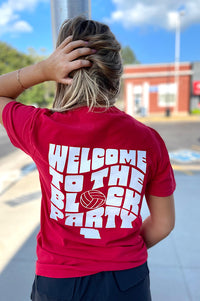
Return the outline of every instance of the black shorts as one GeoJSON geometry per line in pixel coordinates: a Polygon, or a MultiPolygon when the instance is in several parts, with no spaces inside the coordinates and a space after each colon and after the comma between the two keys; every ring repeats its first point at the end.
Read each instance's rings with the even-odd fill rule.
{"type": "Polygon", "coordinates": [[[31,297],[31,301],[151,301],[149,277],[149,271],[146,263],[136,268],[120,271],[108,271],[82,277],[70,278],[51,278],[40,276],[36,276],[33,285],[31,297]]]}

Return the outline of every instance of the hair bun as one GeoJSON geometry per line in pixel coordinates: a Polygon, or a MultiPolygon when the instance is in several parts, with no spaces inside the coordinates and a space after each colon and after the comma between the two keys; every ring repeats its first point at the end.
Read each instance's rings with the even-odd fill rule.
{"type": "Polygon", "coordinates": [[[107,25],[92,20],[88,20],[83,17],[77,17],[65,21],[62,26],[58,37],[57,46],[68,36],[72,34],[73,40],[85,40],[89,42],[89,47],[94,48],[97,52],[86,57],[92,62],[91,68],[84,68],[73,71],[72,75],[73,77],[73,82],[72,86],[66,86],[61,84],[57,84],[57,90],[53,107],[57,110],[63,111],[75,105],[79,105],[83,103],[87,104],[90,107],[100,105],[109,106],[114,104],[116,95],[119,93],[120,80],[123,70],[122,61],[120,53],[121,47],[119,43],[107,25]]]}

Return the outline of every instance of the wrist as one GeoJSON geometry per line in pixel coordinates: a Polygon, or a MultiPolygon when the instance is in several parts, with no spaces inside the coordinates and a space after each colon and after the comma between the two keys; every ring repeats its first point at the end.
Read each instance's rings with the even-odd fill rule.
{"type": "Polygon", "coordinates": [[[42,61],[37,63],[38,64],[36,64],[40,74],[41,78],[41,82],[43,82],[52,80],[50,76],[50,73],[48,69],[48,63],[47,59],[46,59],[42,61]]]}

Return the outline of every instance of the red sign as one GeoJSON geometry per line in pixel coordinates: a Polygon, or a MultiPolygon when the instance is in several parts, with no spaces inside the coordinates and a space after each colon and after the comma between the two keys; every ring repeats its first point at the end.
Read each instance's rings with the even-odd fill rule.
{"type": "Polygon", "coordinates": [[[194,81],[193,84],[193,94],[196,95],[200,95],[200,81],[194,81]]]}

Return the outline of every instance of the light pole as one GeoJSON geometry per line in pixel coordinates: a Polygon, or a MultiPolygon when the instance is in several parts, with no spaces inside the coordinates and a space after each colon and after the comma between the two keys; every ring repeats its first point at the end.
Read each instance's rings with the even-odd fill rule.
{"type": "Polygon", "coordinates": [[[79,15],[83,15],[86,16],[89,20],[91,17],[91,0],[51,0],[51,7],[52,25],[53,43],[54,47],[55,47],[58,34],[61,24],[65,21],[64,20],[72,18],[79,15]]]}
{"type": "Polygon", "coordinates": [[[184,10],[182,10],[176,13],[176,25],[175,42],[175,75],[176,93],[175,104],[174,109],[174,113],[176,113],[178,112],[179,96],[179,79],[180,55],[180,40],[181,22],[181,15],[182,17],[185,13],[184,10]]]}

